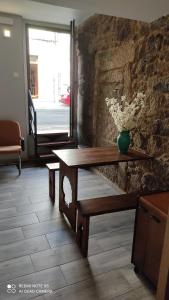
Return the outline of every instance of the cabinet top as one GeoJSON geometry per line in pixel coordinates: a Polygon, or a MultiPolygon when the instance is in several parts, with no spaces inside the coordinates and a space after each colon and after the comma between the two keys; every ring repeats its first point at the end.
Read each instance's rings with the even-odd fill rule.
{"type": "Polygon", "coordinates": [[[161,192],[163,193],[158,193],[145,196],[141,197],[140,200],[141,202],[146,203],[146,205],[157,209],[158,210],[159,210],[167,216],[168,215],[169,207],[169,192],[161,192]]]}

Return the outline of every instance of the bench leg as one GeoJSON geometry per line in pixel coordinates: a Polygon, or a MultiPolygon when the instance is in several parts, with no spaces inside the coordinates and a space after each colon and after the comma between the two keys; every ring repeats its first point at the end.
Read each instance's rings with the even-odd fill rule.
{"type": "Polygon", "coordinates": [[[55,171],[53,170],[49,170],[49,195],[53,203],[54,201],[55,203],[55,171]]]}
{"type": "Polygon", "coordinates": [[[76,236],[76,240],[81,252],[84,257],[87,257],[88,253],[88,249],[89,231],[89,222],[90,220],[88,216],[82,216],[80,212],[78,210],[77,215],[78,213],[77,220],[77,227],[76,236]]]}

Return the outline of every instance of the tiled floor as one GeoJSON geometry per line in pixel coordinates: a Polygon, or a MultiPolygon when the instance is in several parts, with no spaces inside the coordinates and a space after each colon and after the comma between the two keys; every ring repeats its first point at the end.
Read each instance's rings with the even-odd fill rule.
{"type": "MultiPolygon", "coordinates": [[[[133,231],[134,211],[99,216],[91,218],[89,250],[89,255],[88,259],[83,259],[74,241],[74,234],[58,212],[58,191],[56,193],[56,203],[54,207],[51,204],[48,195],[48,171],[44,168],[24,168],[20,177],[17,176],[17,169],[13,166],[0,168],[0,299],[3,300],[35,299],[40,300],[52,300],[56,299],[67,300],[90,300],[103,299],[110,300],[148,300],[155,299],[151,290],[136,275],[130,262],[133,231]]],[[[88,171],[79,170],[79,199],[109,195],[118,193],[118,189],[108,184],[108,182],[101,177],[88,171]]],[[[58,190],[58,173],[56,176],[56,189],[58,190]]]]}

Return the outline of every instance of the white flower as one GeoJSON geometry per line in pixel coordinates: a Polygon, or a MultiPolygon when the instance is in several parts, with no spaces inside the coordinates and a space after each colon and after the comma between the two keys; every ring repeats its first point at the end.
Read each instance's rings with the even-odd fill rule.
{"type": "Polygon", "coordinates": [[[130,104],[127,100],[127,98],[125,95],[121,97],[121,105],[118,100],[119,99],[113,98],[107,98],[105,99],[106,103],[109,108],[109,111],[119,132],[126,130],[130,130],[136,127],[138,119],[141,115],[145,106],[144,101],[145,96],[142,92],[138,92],[135,97],[130,104]]]}

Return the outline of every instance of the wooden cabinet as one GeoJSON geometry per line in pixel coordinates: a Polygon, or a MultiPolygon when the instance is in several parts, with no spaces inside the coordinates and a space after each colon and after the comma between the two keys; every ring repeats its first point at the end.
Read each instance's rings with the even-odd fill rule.
{"type": "Polygon", "coordinates": [[[149,222],[147,230],[148,234],[147,233],[146,253],[144,263],[144,272],[146,276],[150,279],[155,286],[157,285],[159,272],[161,258],[164,239],[165,228],[166,222],[162,218],[154,216],[154,214],[148,214],[149,216],[149,222]]]}
{"type": "Polygon", "coordinates": [[[169,214],[168,212],[168,217],[166,227],[164,241],[162,255],[160,267],[160,271],[159,276],[158,285],[156,299],[159,300],[169,300],[169,214]]]}
{"type": "Polygon", "coordinates": [[[157,286],[160,265],[163,246],[165,229],[166,226],[167,214],[169,206],[169,192],[165,193],[161,193],[140,198],[139,203],[136,214],[135,228],[134,235],[133,247],[132,256],[132,261],[135,265],[135,270],[142,273],[152,282],[154,286],[157,286]]]}

